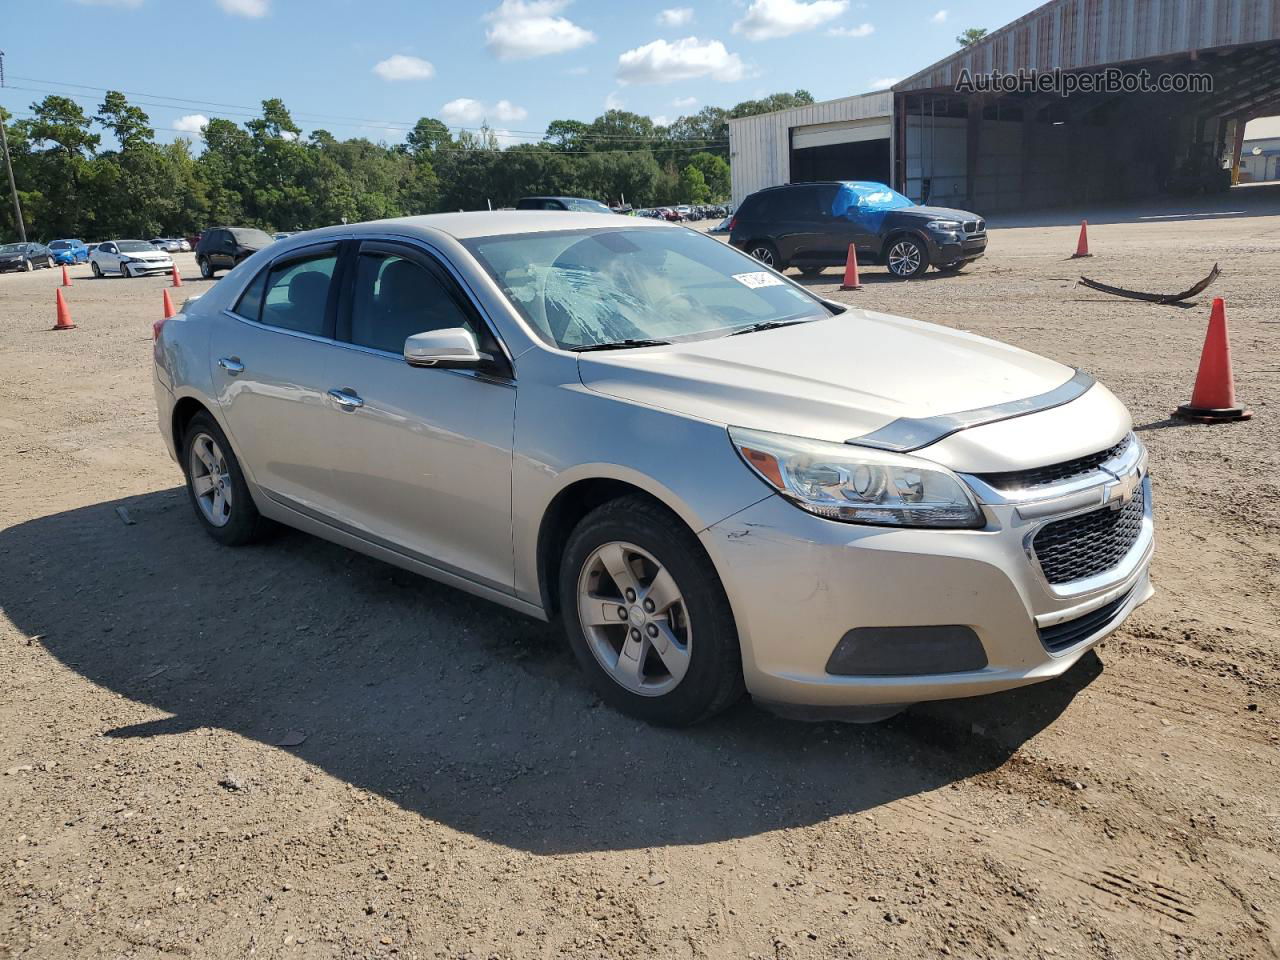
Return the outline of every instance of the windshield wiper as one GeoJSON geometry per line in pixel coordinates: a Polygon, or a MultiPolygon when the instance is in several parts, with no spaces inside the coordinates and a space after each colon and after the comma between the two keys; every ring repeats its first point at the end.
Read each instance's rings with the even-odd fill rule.
{"type": "Polygon", "coordinates": [[[808,319],[793,319],[789,320],[775,320],[763,321],[735,330],[726,336],[733,336],[778,328],[793,325],[810,322],[808,319]]]}
{"type": "Polygon", "coordinates": [[[582,352],[625,349],[636,347],[645,347],[663,345],[668,345],[672,341],[660,339],[630,338],[618,341],[590,344],[569,348],[573,352],[582,352]]]}

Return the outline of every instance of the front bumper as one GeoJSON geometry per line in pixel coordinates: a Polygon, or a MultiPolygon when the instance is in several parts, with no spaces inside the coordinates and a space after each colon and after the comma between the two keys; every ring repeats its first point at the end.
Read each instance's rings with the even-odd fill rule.
{"type": "MultiPolygon", "coordinates": [[[[929,530],[862,526],[821,519],[774,495],[702,532],[701,539],[720,573],[738,623],[747,689],[762,702],[822,709],[894,704],[979,695],[1060,676],[1154,593],[1148,574],[1154,543],[1149,479],[1145,477],[1145,452],[1132,467],[1141,473],[1146,505],[1139,535],[1124,557],[1102,575],[1062,586],[1048,583],[1028,545],[1038,530],[1049,522],[1100,507],[1104,486],[1099,482],[1096,502],[1086,505],[1078,492],[1071,508],[1052,513],[1054,500],[1016,502],[979,490],[987,525],[978,530],[929,530]],[[955,628],[976,633],[987,663],[977,669],[885,675],[837,675],[827,672],[833,653],[849,631],[869,627],[902,628],[955,628]],[[1066,646],[1052,643],[1065,623],[1087,624],[1066,646]]],[[[885,635],[910,637],[910,630],[885,635]]]]}
{"type": "Polygon", "coordinates": [[[18,259],[16,260],[0,261],[0,272],[10,272],[25,270],[25,259],[18,259]]]}
{"type": "Polygon", "coordinates": [[[135,273],[163,272],[172,270],[173,266],[172,258],[164,260],[140,261],[138,260],[128,261],[127,266],[135,273]]]}
{"type": "Polygon", "coordinates": [[[937,264],[943,264],[975,260],[985,255],[988,240],[985,232],[969,236],[957,235],[942,235],[929,233],[927,237],[931,262],[937,264]]]}

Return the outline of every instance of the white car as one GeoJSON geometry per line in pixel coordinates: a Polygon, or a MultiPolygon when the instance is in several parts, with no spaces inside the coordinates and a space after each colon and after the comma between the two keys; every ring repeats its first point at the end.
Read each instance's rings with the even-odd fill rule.
{"type": "Polygon", "coordinates": [[[118,275],[124,277],[133,277],[153,272],[170,272],[174,265],[171,255],[167,252],[159,250],[151,243],[143,240],[115,240],[100,243],[91,255],[90,262],[93,275],[98,278],[109,275],[118,275]]]}

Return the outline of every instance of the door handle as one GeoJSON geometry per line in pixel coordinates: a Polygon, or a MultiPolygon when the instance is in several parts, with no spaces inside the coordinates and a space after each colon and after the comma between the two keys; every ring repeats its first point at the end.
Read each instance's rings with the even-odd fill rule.
{"type": "Polygon", "coordinates": [[[364,405],[363,399],[353,393],[343,389],[336,388],[327,391],[327,395],[337,404],[340,409],[347,412],[352,412],[358,409],[364,405]]]}
{"type": "Polygon", "coordinates": [[[245,368],[238,358],[234,357],[222,357],[217,361],[218,365],[230,375],[235,376],[243,372],[245,368]]]}

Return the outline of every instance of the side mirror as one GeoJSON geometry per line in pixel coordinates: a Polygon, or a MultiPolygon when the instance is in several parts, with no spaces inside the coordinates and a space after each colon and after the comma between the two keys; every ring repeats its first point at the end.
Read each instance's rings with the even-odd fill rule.
{"type": "Polygon", "coordinates": [[[404,360],[414,367],[429,367],[438,365],[459,366],[476,365],[489,358],[479,352],[474,335],[465,328],[448,328],[415,334],[407,338],[404,345],[404,360]]]}

